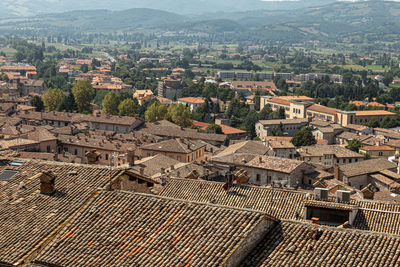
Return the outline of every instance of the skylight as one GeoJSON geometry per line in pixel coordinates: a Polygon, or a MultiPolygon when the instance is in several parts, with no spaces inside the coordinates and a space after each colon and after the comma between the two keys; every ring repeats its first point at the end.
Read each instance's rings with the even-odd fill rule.
{"type": "Polygon", "coordinates": [[[4,170],[4,171],[0,173],[0,181],[9,181],[15,176],[18,174],[18,171],[12,170],[4,170]]]}

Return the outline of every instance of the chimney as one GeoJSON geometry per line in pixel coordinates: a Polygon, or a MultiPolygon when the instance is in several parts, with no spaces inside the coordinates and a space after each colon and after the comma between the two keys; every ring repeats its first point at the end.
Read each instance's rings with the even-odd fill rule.
{"type": "Polygon", "coordinates": [[[165,169],[163,168],[161,168],[161,174],[165,174],[165,169]]]}
{"type": "Polygon", "coordinates": [[[175,166],[173,165],[171,165],[170,168],[171,171],[175,170],[175,166]]]}
{"type": "Polygon", "coordinates": [[[127,162],[129,165],[130,166],[134,166],[135,162],[135,150],[131,149],[129,149],[127,153],[127,162]]]}
{"type": "Polygon", "coordinates": [[[180,171],[177,171],[177,177],[180,178],[180,171]]]}
{"type": "Polygon", "coordinates": [[[98,164],[99,159],[101,154],[100,153],[95,150],[97,149],[92,149],[92,150],[86,153],[87,160],[88,164],[93,165],[98,164]]]}
{"type": "Polygon", "coordinates": [[[263,157],[259,156],[259,163],[262,163],[262,158],[263,157]]]}
{"type": "Polygon", "coordinates": [[[363,198],[366,199],[372,200],[374,199],[374,195],[375,191],[372,185],[373,184],[369,184],[369,185],[362,189],[361,191],[363,195],[363,198]]]}
{"type": "Polygon", "coordinates": [[[336,164],[333,166],[334,174],[334,178],[340,181],[343,181],[342,173],[341,172],[338,164],[336,164]]]}
{"type": "Polygon", "coordinates": [[[50,195],[55,192],[55,180],[56,176],[50,171],[46,171],[39,174],[40,186],[40,192],[41,194],[50,195]]]}
{"type": "Polygon", "coordinates": [[[315,198],[318,200],[327,200],[328,198],[328,189],[324,188],[315,188],[314,193],[315,198]]]}
{"type": "Polygon", "coordinates": [[[140,171],[140,175],[142,175],[143,177],[144,173],[144,168],[142,167],[138,170],[140,171]]]}
{"type": "Polygon", "coordinates": [[[336,198],[337,202],[343,202],[347,203],[350,202],[350,192],[348,191],[341,190],[337,190],[336,193],[336,198]]]}

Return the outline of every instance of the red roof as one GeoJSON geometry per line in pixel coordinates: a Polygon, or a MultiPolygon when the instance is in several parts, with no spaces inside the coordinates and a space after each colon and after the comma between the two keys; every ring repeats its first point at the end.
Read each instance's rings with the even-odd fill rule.
{"type": "MultiPolygon", "coordinates": [[[[222,124],[218,126],[220,126],[223,133],[224,134],[228,135],[233,134],[240,134],[245,133],[247,132],[236,128],[234,128],[226,125],[222,125],[222,124]]],[[[197,127],[198,127],[202,130],[206,130],[206,129],[210,124],[193,120],[192,119],[192,124],[197,127]]]]}

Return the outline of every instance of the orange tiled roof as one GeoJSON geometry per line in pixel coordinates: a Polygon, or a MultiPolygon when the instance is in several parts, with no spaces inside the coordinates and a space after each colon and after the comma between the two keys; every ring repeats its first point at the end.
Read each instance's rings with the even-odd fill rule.
{"type": "Polygon", "coordinates": [[[276,103],[286,105],[290,105],[290,101],[289,100],[285,100],[280,98],[271,98],[273,99],[269,99],[268,102],[276,103]]]}
{"type": "Polygon", "coordinates": [[[195,97],[186,97],[184,98],[179,98],[178,101],[187,102],[187,103],[200,104],[204,103],[204,99],[195,97]]]}
{"type": "Polygon", "coordinates": [[[361,106],[365,105],[364,104],[364,102],[362,101],[350,101],[349,104],[352,104],[358,107],[361,106]]]}
{"type": "Polygon", "coordinates": [[[358,116],[389,116],[394,115],[396,114],[388,111],[382,110],[365,110],[363,111],[354,111],[357,117],[358,116]]]}
{"type": "Polygon", "coordinates": [[[310,106],[307,110],[323,113],[334,115],[336,115],[338,110],[333,108],[331,108],[317,104],[313,104],[315,105],[310,106]]]}
{"type": "Polygon", "coordinates": [[[360,150],[369,151],[395,151],[395,148],[385,145],[381,146],[371,146],[361,147],[360,150]]]}
{"type": "Polygon", "coordinates": [[[371,102],[366,105],[374,107],[380,107],[384,108],[386,106],[377,102],[371,102]]]}

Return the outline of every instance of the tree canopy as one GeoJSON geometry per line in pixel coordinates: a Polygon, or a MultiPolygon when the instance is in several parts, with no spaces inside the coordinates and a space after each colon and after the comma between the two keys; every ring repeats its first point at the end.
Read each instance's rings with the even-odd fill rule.
{"type": "Polygon", "coordinates": [[[303,128],[297,131],[294,135],[291,141],[296,147],[305,146],[310,146],[316,144],[316,140],[312,133],[311,129],[307,127],[303,127],[303,128]]]}
{"type": "Polygon", "coordinates": [[[153,122],[165,119],[167,112],[168,111],[166,106],[165,105],[158,102],[154,102],[153,104],[149,106],[145,113],[145,118],[147,122],[153,122]]]}
{"type": "Polygon", "coordinates": [[[84,79],[86,80],[78,80],[72,90],[77,107],[79,112],[82,113],[90,113],[92,108],[91,107],[90,103],[94,94],[94,90],[92,85],[91,84],[90,80],[84,79]]]}
{"type": "Polygon", "coordinates": [[[102,109],[104,113],[113,115],[117,115],[119,112],[118,108],[120,103],[120,99],[119,98],[115,93],[116,92],[109,92],[104,98],[102,102],[102,109]]]}
{"type": "Polygon", "coordinates": [[[119,115],[124,116],[134,116],[138,111],[138,107],[132,99],[127,98],[120,103],[118,107],[119,115]]]}
{"type": "Polygon", "coordinates": [[[49,89],[43,96],[43,101],[45,109],[46,112],[57,110],[58,106],[63,102],[65,96],[64,96],[63,92],[59,89],[49,89]]]}

